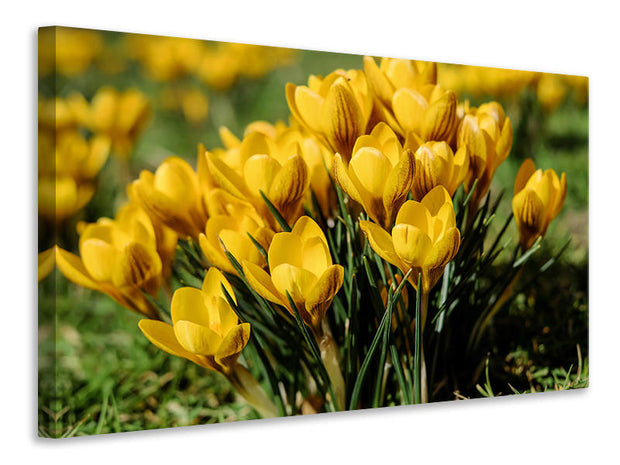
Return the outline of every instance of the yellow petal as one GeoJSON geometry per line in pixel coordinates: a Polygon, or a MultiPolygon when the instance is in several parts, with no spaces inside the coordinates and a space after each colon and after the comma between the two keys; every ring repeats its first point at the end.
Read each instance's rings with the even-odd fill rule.
{"type": "Polygon", "coordinates": [[[249,323],[243,323],[232,328],[225,336],[215,357],[216,362],[224,366],[229,366],[234,363],[243,349],[247,344],[250,338],[251,328],[249,323]]]}
{"type": "Polygon", "coordinates": [[[356,202],[363,206],[363,201],[361,196],[357,188],[350,178],[347,170],[340,154],[336,153],[334,160],[334,176],[336,180],[344,192],[356,202]]]}
{"type": "Polygon", "coordinates": [[[326,242],[322,238],[314,237],[303,242],[302,261],[302,267],[310,271],[316,276],[320,276],[326,268],[332,265],[332,259],[326,242]]]}
{"type": "Polygon", "coordinates": [[[339,77],[330,88],[322,105],[320,114],[322,129],[334,151],[339,153],[346,158],[350,157],[354,145],[357,138],[364,133],[365,127],[365,123],[364,116],[347,81],[343,77],[339,77]]]}
{"type": "Polygon", "coordinates": [[[373,57],[366,56],[364,59],[364,69],[369,83],[374,92],[384,105],[391,105],[392,96],[394,92],[394,87],[377,65],[373,57]]]}
{"type": "Polygon", "coordinates": [[[285,263],[290,264],[296,267],[303,267],[303,243],[301,237],[292,232],[283,232],[275,235],[270,246],[268,253],[268,257],[269,267],[271,271],[279,265],[285,263]]]}
{"type": "Polygon", "coordinates": [[[215,243],[210,242],[208,238],[203,233],[199,237],[199,242],[201,249],[209,263],[213,266],[236,275],[236,271],[225,255],[219,242],[215,243]]]}
{"type": "Polygon", "coordinates": [[[289,306],[286,297],[279,293],[279,291],[274,286],[270,276],[260,267],[248,261],[244,261],[242,264],[245,277],[252,288],[261,296],[267,300],[287,307],[289,306]]]}
{"type": "Polygon", "coordinates": [[[413,131],[419,134],[422,128],[423,118],[425,113],[428,108],[428,103],[424,97],[418,92],[414,90],[406,88],[399,88],[394,94],[392,100],[392,104],[395,116],[405,132],[413,131]]]}
{"type": "Polygon", "coordinates": [[[398,267],[402,270],[405,266],[395,251],[391,236],[382,228],[376,224],[368,221],[361,220],[359,223],[362,230],[366,236],[372,249],[385,260],[398,267]]]}
{"type": "Polygon", "coordinates": [[[219,129],[219,133],[220,139],[225,148],[229,149],[240,146],[241,142],[227,127],[221,126],[219,129]]]}
{"type": "Polygon", "coordinates": [[[299,119],[301,123],[306,125],[313,131],[321,131],[321,120],[320,113],[323,100],[317,93],[304,86],[295,87],[291,85],[287,85],[287,99],[292,112],[299,119]],[[292,94],[292,98],[289,98],[289,94],[292,94]]]}
{"type": "Polygon", "coordinates": [[[95,281],[106,282],[111,282],[118,253],[116,249],[108,243],[96,238],[92,238],[84,241],[80,246],[80,252],[84,266],[88,271],[89,275],[93,277],[95,281]]]}
{"type": "Polygon", "coordinates": [[[421,202],[429,211],[432,216],[435,216],[441,207],[446,203],[452,204],[452,200],[450,196],[445,187],[439,185],[434,188],[423,198],[421,202]]]}
{"type": "Polygon", "coordinates": [[[239,322],[238,317],[234,310],[228,302],[228,301],[221,297],[208,297],[206,300],[206,305],[209,311],[211,322],[209,327],[222,336],[225,336],[233,327],[237,326],[239,322]]]}
{"type": "Polygon", "coordinates": [[[140,329],[150,342],[160,349],[170,354],[188,359],[200,365],[204,366],[203,360],[183,348],[177,340],[172,326],[166,323],[157,320],[145,319],[141,319],[138,324],[140,329]]]}
{"type": "Polygon", "coordinates": [[[202,291],[206,296],[220,297],[226,301],[226,297],[222,289],[222,285],[223,285],[236,304],[237,301],[233,289],[231,285],[222,273],[221,271],[214,267],[208,269],[203,282],[202,291]]]}
{"type": "MultiPolygon", "coordinates": [[[[281,295],[286,296],[287,290],[296,304],[302,304],[305,302],[306,297],[310,292],[319,278],[309,271],[286,263],[283,263],[274,268],[270,268],[271,272],[271,277],[273,284],[281,295]]],[[[304,308],[303,305],[300,305],[300,308],[304,308]]]]}
{"type": "Polygon", "coordinates": [[[432,218],[432,222],[429,236],[434,240],[438,239],[444,232],[451,228],[456,227],[456,223],[454,210],[452,204],[446,202],[439,210],[436,215],[432,218]]]}
{"type": "Polygon", "coordinates": [[[517,174],[514,185],[514,195],[518,194],[525,186],[530,178],[536,171],[535,165],[532,159],[527,158],[521,165],[517,174]]]}
{"type": "Polygon", "coordinates": [[[274,178],[272,183],[268,190],[265,191],[271,201],[289,222],[290,219],[286,213],[289,209],[299,203],[303,198],[308,186],[308,169],[306,163],[300,155],[295,155],[288,158],[274,178]]]}
{"type": "Polygon", "coordinates": [[[425,261],[424,266],[430,268],[442,268],[446,266],[448,262],[455,257],[460,245],[460,233],[458,229],[453,227],[446,231],[439,241],[432,245],[432,248],[425,261]]]}
{"type": "Polygon", "coordinates": [[[127,285],[137,286],[148,291],[153,289],[147,289],[150,280],[155,279],[161,276],[162,267],[161,260],[154,249],[149,251],[144,245],[135,242],[131,242],[123,247],[114,265],[112,280],[115,286],[120,287],[127,285]]]}
{"type": "Polygon", "coordinates": [[[185,320],[175,322],[173,327],[174,333],[179,343],[185,350],[194,354],[203,355],[207,356],[216,354],[222,341],[222,337],[214,331],[207,327],[185,320]]]}
{"type": "Polygon", "coordinates": [[[241,199],[245,199],[249,197],[250,193],[243,178],[236,172],[217,157],[211,153],[207,153],[207,162],[209,171],[218,185],[236,197],[241,199]]]}
{"type": "Polygon", "coordinates": [[[408,224],[414,226],[419,229],[426,232],[430,231],[432,220],[430,213],[424,205],[415,201],[407,201],[401,207],[396,218],[395,224],[408,224]]]}
{"type": "Polygon", "coordinates": [[[41,252],[38,255],[38,280],[39,282],[51,273],[55,266],[56,249],[57,245],[51,248],[41,252]]]}
{"type": "Polygon", "coordinates": [[[425,115],[421,131],[421,136],[426,140],[437,141],[448,140],[456,124],[456,112],[457,102],[455,94],[448,90],[440,99],[433,102],[428,109],[425,115]]]}
{"type": "Polygon", "coordinates": [[[562,173],[557,192],[555,198],[549,221],[550,221],[556,217],[560,211],[564,203],[566,197],[567,191],[567,187],[566,174],[562,173]]]}
{"type": "Polygon", "coordinates": [[[496,151],[498,155],[498,164],[507,158],[508,155],[512,146],[513,138],[513,131],[512,124],[510,118],[506,117],[503,128],[502,128],[500,137],[496,145],[496,151]]]}
{"type": "Polygon", "coordinates": [[[174,326],[181,320],[190,321],[202,326],[209,327],[210,323],[209,313],[206,307],[204,295],[200,289],[189,287],[184,287],[176,290],[173,295],[171,303],[171,315],[174,326]]]}
{"type": "Polygon", "coordinates": [[[385,188],[382,199],[384,207],[386,211],[386,227],[391,224],[396,213],[406,200],[414,178],[414,163],[412,151],[406,150],[403,154],[400,160],[392,170],[389,176],[385,182],[385,188]]]}
{"type": "Polygon", "coordinates": [[[546,212],[544,204],[536,192],[528,188],[524,188],[513,198],[512,207],[521,238],[521,242],[525,249],[528,249],[539,235],[543,232],[546,226],[546,212]]]}
{"type": "Polygon", "coordinates": [[[434,244],[429,254],[427,255],[423,269],[423,286],[427,292],[436,284],[443,273],[444,269],[448,262],[456,256],[460,243],[460,234],[457,228],[452,228],[446,232],[442,238],[438,242],[434,244]]]}
{"type": "Polygon", "coordinates": [[[250,157],[245,164],[243,169],[244,173],[244,178],[247,186],[252,194],[258,197],[260,196],[259,191],[263,191],[267,195],[274,179],[276,175],[280,170],[281,166],[275,159],[268,155],[264,154],[258,154],[250,157]]]}
{"type": "Polygon", "coordinates": [[[426,232],[414,226],[408,224],[400,223],[395,226],[392,230],[392,237],[394,248],[400,259],[409,267],[420,267],[424,262],[424,260],[431,248],[432,242],[426,232]]]}
{"type": "Polygon", "coordinates": [[[344,268],[339,265],[332,265],[326,269],[310,292],[306,298],[305,307],[307,312],[310,316],[314,325],[318,325],[323,318],[328,307],[334,297],[340,289],[343,283],[344,275],[344,268]]]}
{"type": "Polygon", "coordinates": [[[100,290],[100,286],[92,277],[85,267],[81,259],[77,256],[57,246],[56,251],[56,263],[58,268],[65,277],[71,281],[83,287],[95,290],[100,290]]]}
{"type": "MultiPolygon", "coordinates": [[[[354,155],[349,165],[349,172],[353,171],[362,188],[372,197],[381,199],[386,185],[386,181],[390,175],[392,170],[392,166],[388,158],[375,148],[369,147],[362,147],[354,155]]],[[[362,196],[365,195],[361,192],[362,196]]]]}

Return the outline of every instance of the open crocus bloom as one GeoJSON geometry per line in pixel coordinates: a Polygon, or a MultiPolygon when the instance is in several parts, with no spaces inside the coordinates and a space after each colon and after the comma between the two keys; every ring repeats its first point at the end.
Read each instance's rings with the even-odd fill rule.
{"type": "Polygon", "coordinates": [[[311,218],[304,216],[299,219],[290,232],[284,232],[274,235],[268,253],[270,275],[257,265],[247,261],[243,262],[244,273],[249,283],[261,296],[270,301],[281,305],[292,311],[287,295],[289,294],[305,323],[314,329],[318,329],[327,309],[343,283],[344,271],[343,266],[332,264],[332,260],[325,236],[320,228],[311,218]]]}
{"type": "Polygon", "coordinates": [[[84,287],[106,293],[127,308],[150,317],[157,317],[157,311],[144,295],[144,291],[155,297],[162,282],[162,262],[157,250],[155,230],[147,214],[135,204],[128,204],[118,212],[115,220],[103,218],[94,223],[81,226],[79,246],[80,257],[57,247],[56,260],[59,270],[70,280],[84,287]]]}
{"type": "Polygon", "coordinates": [[[354,147],[352,156],[347,166],[340,154],[336,154],[334,160],[334,171],[335,177],[342,189],[354,200],[363,206],[365,210],[372,219],[386,229],[392,224],[396,212],[405,201],[409,192],[414,175],[413,155],[411,151],[403,149],[397,137],[387,124],[379,123],[370,134],[359,137],[354,147]]]}
{"type": "Polygon", "coordinates": [[[411,201],[405,202],[399,211],[391,234],[372,222],[360,220],[360,226],[374,251],[388,262],[396,266],[405,274],[413,269],[408,281],[417,288],[418,277],[421,273],[423,291],[428,292],[436,284],[448,262],[454,258],[460,245],[460,233],[456,227],[454,210],[450,196],[443,186],[437,186],[424,197],[421,202],[411,201]]]}
{"type": "Polygon", "coordinates": [[[366,78],[363,72],[358,70],[336,70],[324,78],[313,76],[309,77],[308,86],[296,86],[289,82],[286,87],[286,96],[291,112],[297,121],[311,133],[318,137],[335,152],[339,153],[348,161],[357,138],[365,132],[372,110],[372,98],[366,78]]]}
{"type": "Polygon", "coordinates": [[[173,355],[185,358],[207,368],[226,373],[234,366],[240,353],[250,339],[250,323],[239,324],[238,317],[228,302],[222,289],[223,285],[231,298],[236,302],[232,288],[220,271],[213,267],[208,270],[201,289],[186,287],[178,289],[173,296],[171,304],[172,324],[156,320],[144,319],[139,322],[139,326],[143,333],[155,346],[173,355]]]}
{"type": "Polygon", "coordinates": [[[522,249],[527,251],[533,244],[537,238],[544,235],[551,222],[559,213],[565,200],[567,187],[565,172],[559,178],[555,171],[551,169],[544,171],[540,169],[536,170],[534,163],[531,159],[525,159],[518,173],[515,181],[514,194],[512,205],[515,218],[518,227],[522,249]]]}

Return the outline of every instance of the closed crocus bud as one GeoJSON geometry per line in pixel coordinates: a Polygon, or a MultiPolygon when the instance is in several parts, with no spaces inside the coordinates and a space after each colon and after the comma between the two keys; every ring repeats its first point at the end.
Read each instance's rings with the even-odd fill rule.
{"type": "Polygon", "coordinates": [[[173,355],[185,358],[203,367],[225,373],[229,372],[236,363],[238,357],[250,338],[250,323],[240,323],[237,316],[227,300],[222,287],[223,285],[231,298],[236,302],[232,287],[219,270],[210,267],[206,275],[201,289],[189,287],[180,288],[174,293],[171,304],[172,325],[156,320],[144,319],[139,322],[139,326],[143,333],[155,346],[173,355]]]}
{"type": "Polygon", "coordinates": [[[399,125],[396,129],[405,136],[410,132],[415,133],[423,141],[440,141],[449,140],[456,129],[456,119],[457,101],[454,92],[443,89],[439,86],[428,85],[419,90],[407,88],[399,88],[392,97],[392,106],[395,117],[399,125]]]}
{"type": "Polygon", "coordinates": [[[334,172],[336,180],[344,191],[354,200],[363,206],[365,210],[373,220],[384,228],[388,228],[392,223],[397,210],[406,200],[414,175],[413,154],[408,150],[404,150],[397,137],[391,129],[384,123],[379,123],[373,130],[370,135],[361,136],[356,142],[351,159],[347,166],[340,154],[336,154],[334,160],[334,172]]]}
{"type": "Polygon", "coordinates": [[[420,202],[412,201],[405,202],[399,211],[393,228],[390,234],[372,222],[360,221],[360,226],[374,251],[386,261],[396,266],[405,274],[412,270],[408,281],[417,289],[418,275],[422,275],[422,290],[426,294],[430,291],[440,278],[446,265],[456,256],[460,243],[460,234],[456,226],[454,209],[450,196],[444,186],[437,186],[426,195],[420,202]]]}
{"type": "Polygon", "coordinates": [[[544,235],[551,222],[559,213],[565,200],[567,187],[565,172],[559,178],[555,171],[551,169],[544,171],[536,169],[534,163],[531,159],[525,159],[516,177],[512,205],[514,216],[519,231],[521,246],[524,251],[530,248],[536,240],[544,235]]]}
{"type": "Polygon", "coordinates": [[[58,247],[56,257],[58,268],[68,279],[79,285],[105,293],[127,308],[152,318],[158,317],[156,310],[145,296],[144,291],[155,297],[162,282],[162,263],[157,251],[155,231],[147,213],[131,204],[122,209],[115,220],[103,218],[96,223],[80,224],[79,257],[58,247]]]}
{"type": "Polygon", "coordinates": [[[204,230],[207,216],[202,194],[197,175],[186,161],[178,157],[170,157],[163,162],[154,173],[142,171],[138,180],[134,181],[129,188],[131,198],[135,199],[148,213],[153,218],[177,232],[180,236],[197,238],[204,230]]]}
{"type": "Polygon", "coordinates": [[[287,295],[288,292],[304,322],[319,334],[320,324],[335,295],[343,285],[344,271],[342,266],[333,264],[325,236],[320,228],[311,218],[304,216],[299,219],[290,232],[277,233],[273,238],[268,253],[269,273],[253,263],[247,261],[243,262],[244,273],[251,286],[263,297],[292,311],[287,295]]]}
{"type": "Polygon", "coordinates": [[[205,234],[199,235],[199,243],[202,250],[209,263],[228,273],[237,274],[236,270],[231,264],[225,253],[227,251],[231,253],[239,263],[246,260],[262,268],[267,267],[267,262],[252,240],[250,236],[267,251],[274,233],[270,228],[264,226],[263,221],[252,205],[234,198],[230,199],[225,212],[211,216],[207,222],[205,234]]]}
{"type": "Polygon", "coordinates": [[[323,79],[312,75],[309,80],[309,86],[296,86],[290,83],[286,86],[286,95],[290,110],[297,121],[334,151],[339,153],[348,161],[357,138],[365,133],[372,109],[372,97],[364,73],[358,70],[347,71],[339,70],[332,73],[323,79]]]}
{"type": "Polygon", "coordinates": [[[469,172],[466,182],[466,190],[470,190],[476,178],[478,181],[472,204],[476,206],[487,192],[494,174],[498,167],[507,157],[511,149],[513,133],[510,119],[506,117],[503,108],[496,101],[481,105],[478,109],[472,108],[463,118],[457,134],[457,148],[466,147],[469,155],[469,172]]]}
{"type": "Polygon", "coordinates": [[[451,148],[445,141],[441,142],[429,142],[425,143],[418,148],[414,154],[415,168],[415,175],[413,179],[412,192],[414,200],[420,201],[423,197],[435,187],[439,185],[444,186],[451,197],[455,191],[463,182],[468,172],[468,165],[469,161],[466,148],[462,147],[454,154],[451,148]]]}

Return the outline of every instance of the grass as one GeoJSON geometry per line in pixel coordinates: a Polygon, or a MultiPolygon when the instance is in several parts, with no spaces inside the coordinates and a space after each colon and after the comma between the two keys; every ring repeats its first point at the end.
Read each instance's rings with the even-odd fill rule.
{"type": "MultiPolygon", "coordinates": [[[[76,436],[258,418],[256,413],[237,398],[223,377],[159,350],[147,341],[136,327],[139,317],[116,304],[109,297],[77,287],[56,272],[39,284],[39,430],[41,436],[76,436]]],[[[464,398],[580,387],[588,385],[588,109],[568,100],[554,114],[546,115],[539,111],[515,116],[515,143],[511,156],[497,171],[493,192],[505,186],[508,190],[499,210],[503,219],[509,214],[513,180],[524,156],[532,156],[538,166],[568,173],[568,193],[565,207],[549,231],[540,256],[548,256],[570,237],[572,243],[560,262],[537,280],[527,293],[521,293],[496,317],[481,345],[479,370],[458,375],[464,384],[481,388],[467,390],[438,383],[436,390],[449,398],[464,398]]],[[[209,91],[210,115],[205,123],[191,127],[176,113],[155,108],[154,118],[136,146],[129,176],[136,177],[141,169],[151,169],[172,153],[185,158],[195,165],[195,154],[198,141],[209,147],[219,146],[218,126],[226,125],[238,136],[249,122],[260,119],[272,122],[289,117],[283,88],[286,82],[304,83],[310,73],[325,74],[336,68],[362,67],[361,56],[304,52],[296,64],[276,70],[258,81],[243,80],[227,94],[209,91]]],[[[111,159],[100,175],[99,190],[87,209],[65,226],[59,242],[68,249],[76,250],[75,224],[79,218],[92,222],[100,216],[112,216],[124,196],[124,188],[117,178],[118,163],[111,159]]],[[[136,68],[113,78],[94,71],[76,81],[59,81],[60,96],[79,89],[89,99],[103,82],[124,88],[137,84],[155,100],[163,85],[145,80],[136,68]]],[[[48,226],[39,224],[41,251],[54,241],[48,226]]],[[[41,94],[50,93],[45,82],[41,83],[41,94]]],[[[524,96],[519,108],[527,108],[528,96],[524,96]]],[[[516,226],[509,227],[515,241],[516,226]]]]}

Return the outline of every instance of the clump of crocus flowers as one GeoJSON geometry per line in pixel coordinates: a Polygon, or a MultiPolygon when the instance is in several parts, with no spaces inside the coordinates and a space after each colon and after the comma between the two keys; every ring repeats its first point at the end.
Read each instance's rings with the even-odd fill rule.
{"type": "MultiPolygon", "coordinates": [[[[195,165],[173,155],[152,172],[144,171],[127,187],[130,201],[114,218],[80,226],[79,256],[56,248],[57,267],[75,283],[107,294],[122,305],[144,316],[138,327],[156,347],[223,375],[262,417],[433,401],[434,386],[429,386],[426,334],[431,326],[440,334],[460,308],[479,309],[513,290],[515,280],[483,301],[481,289],[496,275],[488,256],[498,257],[499,236],[490,251],[477,237],[493,234],[487,229],[497,210],[491,203],[493,174],[509,155],[513,141],[512,122],[498,101],[472,107],[459,105],[455,92],[438,84],[436,64],[366,57],[363,69],[337,70],[326,76],[310,76],[305,85],[289,83],[283,91],[291,112],[289,123],[254,122],[240,136],[221,128],[222,147],[199,146],[195,165]]],[[[510,265],[517,270],[526,264],[529,252],[561,210],[566,192],[566,176],[537,169],[528,159],[517,175],[512,206],[520,240],[510,265]]],[[[104,91],[92,105],[108,109],[92,122],[119,147],[127,146],[120,110],[124,104],[113,91],[104,91]]],[[[171,70],[155,62],[149,66],[164,79],[171,73],[185,72],[181,61],[171,70]]],[[[48,255],[41,256],[42,270],[47,269],[48,255]]]]}

